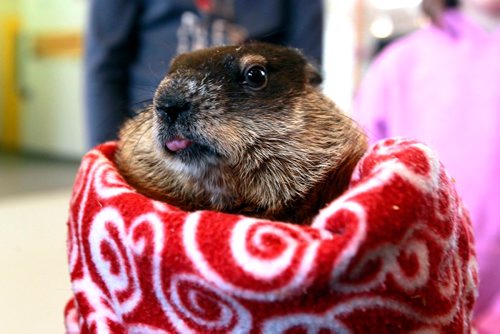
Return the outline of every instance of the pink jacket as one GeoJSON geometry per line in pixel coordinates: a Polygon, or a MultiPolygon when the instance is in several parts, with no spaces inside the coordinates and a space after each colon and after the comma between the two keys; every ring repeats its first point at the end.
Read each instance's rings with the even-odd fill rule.
{"type": "Polygon", "coordinates": [[[476,325],[479,333],[500,333],[500,28],[490,33],[484,30],[458,11],[454,10],[445,13],[443,28],[428,26],[390,45],[373,63],[360,88],[355,102],[355,116],[374,140],[390,136],[403,136],[417,139],[425,142],[440,154],[441,159],[456,181],[457,188],[471,214],[475,230],[476,246],[480,276],[479,298],[476,307],[476,325]]]}

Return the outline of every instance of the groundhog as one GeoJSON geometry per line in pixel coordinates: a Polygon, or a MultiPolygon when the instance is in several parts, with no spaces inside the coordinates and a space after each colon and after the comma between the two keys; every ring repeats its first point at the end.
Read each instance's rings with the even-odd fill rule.
{"type": "Polygon", "coordinates": [[[319,210],[346,190],[354,167],[366,150],[367,144],[366,136],[352,119],[339,110],[333,102],[323,94],[320,88],[321,75],[298,50],[264,43],[250,43],[245,45],[216,47],[179,55],[171,63],[169,71],[156,90],[152,104],[122,126],[116,160],[117,166],[126,180],[141,193],[189,211],[211,210],[300,224],[309,224],[319,210]]]}

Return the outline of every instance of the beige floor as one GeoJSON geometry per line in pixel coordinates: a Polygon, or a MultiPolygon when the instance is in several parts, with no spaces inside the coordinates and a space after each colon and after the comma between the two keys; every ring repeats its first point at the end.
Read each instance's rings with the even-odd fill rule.
{"type": "Polygon", "coordinates": [[[63,309],[71,294],[66,261],[66,221],[70,189],[25,194],[0,198],[0,334],[53,334],[64,333],[63,316],[63,309]]]}

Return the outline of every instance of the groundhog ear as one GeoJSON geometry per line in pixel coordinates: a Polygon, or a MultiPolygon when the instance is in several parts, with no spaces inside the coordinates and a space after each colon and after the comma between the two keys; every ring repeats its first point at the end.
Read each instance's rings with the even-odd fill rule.
{"type": "Polygon", "coordinates": [[[322,76],[316,67],[311,64],[307,64],[306,67],[306,81],[310,84],[314,86],[318,86],[322,83],[323,79],[322,76]]]}

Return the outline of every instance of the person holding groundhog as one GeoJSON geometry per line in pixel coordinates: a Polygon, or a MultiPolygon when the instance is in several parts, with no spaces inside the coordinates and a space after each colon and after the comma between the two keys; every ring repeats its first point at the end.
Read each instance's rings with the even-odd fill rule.
{"type": "Polygon", "coordinates": [[[500,245],[500,37],[500,0],[465,0],[459,1],[423,0],[423,9],[433,23],[418,31],[397,41],[386,48],[371,66],[358,92],[355,105],[355,116],[366,129],[372,140],[393,136],[411,137],[425,142],[436,150],[447,168],[456,181],[456,186],[471,214],[474,228],[479,269],[479,297],[476,307],[475,320],[479,333],[500,333],[500,271],[499,267],[500,245]]]}

